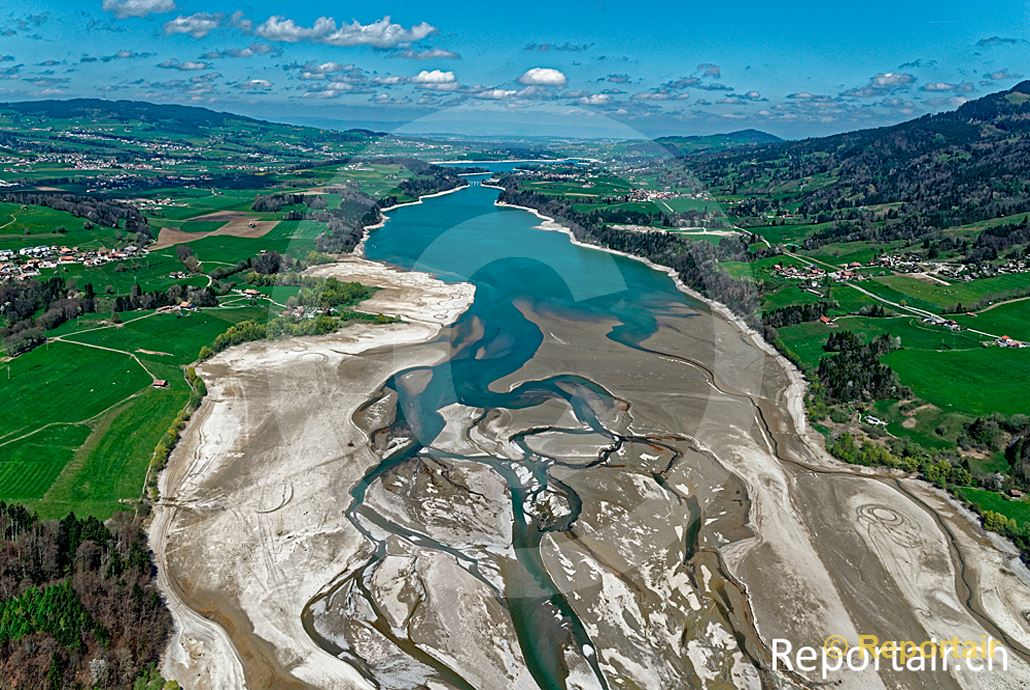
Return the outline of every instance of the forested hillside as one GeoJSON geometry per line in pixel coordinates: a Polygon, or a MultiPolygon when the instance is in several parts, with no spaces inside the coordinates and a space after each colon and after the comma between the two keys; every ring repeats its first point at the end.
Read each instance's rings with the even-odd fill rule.
{"type": "Polygon", "coordinates": [[[1009,89],[971,101],[953,111],[924,116],[895,126],[850,132],[829,137],[704,153],[691,159],[691,164],[711,185],[747,196],[769,194],[753,201],[755,213],[796,205],[798,213],[820,220],[853,220],[860,224],[873,219],[841,211],[858,207],[901,202],[902,208],[896,211],[897,224],[915,232],[951,226],[1030,210],[1030,80],[1009,89]]]}

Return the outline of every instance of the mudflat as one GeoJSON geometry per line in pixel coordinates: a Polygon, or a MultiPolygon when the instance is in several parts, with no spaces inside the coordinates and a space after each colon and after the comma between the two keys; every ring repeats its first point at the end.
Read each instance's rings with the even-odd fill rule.
{"type": "MultiPolygon", "coordinates": [[[[823,679],[773,666],[774,640],[818,647],[831,635],[899,640],[995,638],[1009,650],[1008,673],[837,671],[826,680],[844,688],[1018,688],[1030,672],[1030,579],[1012,547],[989,536],[942,492],[896,473],[842,465],[829,457],[804,421],[801,375],[721,309],[670,297],[671,287],[650,298],[650,323],[642,340],[616,333],[633,311],[617,306],[620,318],[526,297],[496,313],[478,300],[456,327],[441,331],[470,306],[473,289],[357,259],[312,270],[382,288],[362,309],[401,315],[405,322],[384,327],[352,326],[332,336],[250,344],[224,352],[200,368],[211,392],[164,474],[153,541],[179,627],[165,670],[184,683],[225,687],[412,688],[807,687],[823,679]],[[520,344],[513,333],[542,338],[516,366],[502,368],[520,344]],[[440,386],[461,385],[462,394],[451,398],[440,386]]],[[[517,277],[503,271],[490,276],[487,291],[517,277]]],[[[550,252],[566,251],[552,233],[539,233],[550,252]]],[[[650,273],[632,276],[638,291],[649,288],[650,273]]],[[[512,228],[482,227],[481,237],[512,228]]]]}
{"type": "Polygon", "coordinates": [[[165,672],[188,687],[355,687],[363,685],[362,677],[350,666],[316,646],[301,624],[303,606],[369,547],[341,515],[348,489],[374,461],[366,435],[350,421],[353,414],[396,368],[435,362],[446,354],[430,341],[472,301],[471,285],[446,285],[424,274],[404,272],[356,259],[319,269],[318,275],[365,280],[382,288],[365,308],[406,318],[402,323],[383,325],[354,324],[331,336],[251,343],[223,352],[198,368],[210,392],[173,454],[160,482],[161,497],[150,533],[165,589],[177,626],[166,657],[165,672]],[[417,316],[428,308],[433,316],[427,320],[417,316]]]}

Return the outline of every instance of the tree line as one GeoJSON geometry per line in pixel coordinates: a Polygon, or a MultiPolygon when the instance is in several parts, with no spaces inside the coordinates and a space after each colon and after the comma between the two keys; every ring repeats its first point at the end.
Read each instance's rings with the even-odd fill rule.
{"type": "Polygon", "coordinates": [[[114,298],[113,312],[122,312],[143,309],[148,310],[177,305],[184,301],[189,302],[196,307],[212,307],[218,304],[217,296],[211,287],[193,287],[185,285],[174,284],[167,289],[148,292],[144,292],[139,284],[134,284],[128,295],[120,295],[114,298]]]}
{"type": "Polygon", "coordinates": [[[0,283],[0,313],[6,318],[0,333],[7,356],[14,356],[30,350],[46,341],[45,331],[54,328],[82,314],[95,312],[97,301],[93,286],[88,283],[82,292],[68,287],[63,277],[57,276],[49,278],[36,280],[31,279],[13,280],[0,283]]]}

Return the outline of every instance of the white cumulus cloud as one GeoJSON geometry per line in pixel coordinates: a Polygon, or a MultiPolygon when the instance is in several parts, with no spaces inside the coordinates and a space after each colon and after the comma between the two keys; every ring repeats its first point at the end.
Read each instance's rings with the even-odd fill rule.
{"type": "Polygon", "coordinates": [[[142,17],[152,13],[162,13],[174,11],[176,7],[174,0],[103,0],[102,10],[113,13],[117,18],[142,17]]]}
{"type": "Polygon", "coordinates": [[[412,82],[425,89],[444,91],[454,91],[458,86],[455,74],[451,71],[445,71],[437,69],[431,70],[422,70],[416,76],[412,78],[412,82]]]}
{"type": "Polygon", "coordinates": [[[173,69],[181,71],[197,71],[209,69],[211,65],[209,63],[197,61],[188,61],[182,62],[172,59],[168,59],[156,65],[160,68],[165,69],[173,69]]]}
{"type": "Polygon", "coordinates": [[[454,72],[450,71],[435,70],[421,70],[412,80],[417,83],[451,83],[457,81],[454,72]]]}
{"type": "Polygon", "coordinates": [[[338,25],[333,17],[319,17],[309,28],[298,24],[294,20],[279,16],[271,16],[255,30],[261,36],[269,40],[293,43],[303,41],[308,41],[337,46],[350,46],[365,45],[381,48],[391,48],[417,42],[436,32],[435,27],[425,22],[407,28],[392,22],[388,15],[379,20],[365,25],[355,20],[348,24],[338,25]]]}
{"type": "Polygon", "coordinates": [[[611,95],[599,93],[597,94],[592,94],[582,97],[577,101],[581,104],[586,105],[606,105],[612,101],[611,95]]]}
{"type": "Polygon", "coordinates": [[[852,98],[872,98],[908,89],[917,79],[911,74],[903,72],[884,72],[877,74],[870,78],[869,83],[865,86],[849,89],[841,93],[842,96],[852,98]]]}
{"type": "Polygon", "coordinates": [[[913,82],[914,78],[911,74],[903,73],[886,72],[875,75],[872,79],[870,85],[876,88],[892,88],[906,85],[913,82]]]}
{"type": "Polygon", "coordinates": [[[516,90],[510,89],[493,88],[489,89],[485,89],[474,94],[476,98],[491,100],[501,100],[510,98],[516,95],[516,90]]]}
{"type": "Polygon", "coordinates": [[[519,83],[529,86],[552,86],[557,87],[564,86],[567,82],[566,75],[559,70],[552,68],[547,68],[538,67],[529,69],[519,77],[519,83]]]}
{"type": "Polygon", "coordinates": [[[180,16],[164,24],[164,31],[166,35],[183,34],[188,34],[195,38],[200,39],[221,25],[223,17],[221,14],[201,13],[197,13],[190,15],[180,16]]]}

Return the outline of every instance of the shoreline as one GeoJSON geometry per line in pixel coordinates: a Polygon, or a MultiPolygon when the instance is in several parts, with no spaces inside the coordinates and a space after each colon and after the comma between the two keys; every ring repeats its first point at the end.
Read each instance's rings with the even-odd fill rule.
{"type": "MultiPolygon", "coordinates": [[[[787,374],[790,386],[785,392],[791,419],[795,425],[795,431],[806,439],[810,430],[807,417],[804,413],[804,397],[807,390],[808,383],[803,374],[796,366],[780,353],[757,331],[725,305],[702,295],[694,289],[684,283],[674,269],[658,264],[647,258],[585,242],[578,239],[568,227],[533,208],[499,201],[494,202],[496,206],[522,210],[530,213],[544,222],[538,227],[545,231],[559,232],[566,235],[574,245],[621,256],[638,261],[657,271],[664,273],[670,277],[680,292],[697,301],[702,303],[738,328],[745,335],[759,348],[778,362],[787,374]]],[[[483,184],[492,188],[503,189],[502,187],[483,184]]],[[[825,449],[819,448],[820,453],[826,453],[825,449]]]]}
{"type": "Polygon", "coordinates": [[[339,563],[358,556],[364,546],[360,535],[339,519],[338,499],[375,460],[352,416],[397,368],[429,365],[444,355],[432,342],[472,304],[475,289],[468,283],[449,285],[432,276],[354,257],[316,267],[313,273],[363,281],[381,288],[364,306],[402,318],[403,322],[381,325],[354,323],[332,334],[245,343],[222,351],[198,368],[210,391],[192,418],[159,478],[161,494],[149,532],[162,594],[167,598],[175,624],[161,660],[162,673],[188,687],[337,687],[342,680],[363,688],[362,679],[350,666],[318,647],[301,626],[301,611],[308,600],[336,577],[339,563]]]}
{"type": "MultiPolygon", "coordinates": [[[[166,505],[164,500],[155,508],[155,522],[164,536],[179,509],[187,516],[178,530],[197,534],[192,538],[214,542],[205,549],[191,544],[197,556],[207,556],[212,568],[234,564],[233,573],[205,576],[203,558],[196,558],[197,567],[192,570],[187,556],[176,553],[183,545],[158,553],[158,542],[153,543],[156,558],[172,588],[181,587],[186,599],[198,596],[210,606],[193,608],[178,596],[175,602],[183,608],[175,614],[176,628],[161,665],[176,664],[194,673],[194,665],[182,666],[184,658],[204,668],[217,667],[223,672],[207,683],[191,678],[190,687],[268,686],[254,680],[269,679],[278,680],[302,682],[318,685],[327,679],[349,679],[335,658],[312,645],[289,616],[301,595],[307,595],[313,585],[333,581],[331,565],[359,553],[350,533],[332,523],[339,507],[320,493],[333,497],[334,486],[344,486],[353,479],[347,473],[355,468],[341,467],[336,458],[318,458],[326,439],[368,441],[354,436],[349,424],[338,423],[349,408],[337,401],[338,390],[315,401],[293,398],[288,403],[298,407],[310,404],[310,433],[322,432],[316,439],[284,437],[281,442],[296,444],[282,448],[282,455],[270,463],[259,450],[270,441],[256,437],[261,419],[249,406],[260,411],[263,401],[259,396],[256,405],[249,394],[254,380],[277,380],[285,364],[301,365],[289,369],[304,380],[299,351],[335,365],[348,362],[361,376],[347,380],[347,394],[360,403],[367,384],[374,387],[383,374],[400,366],[399,356],[406,366],[433,354],[426,344],[433,336],[408,341],[400,335],[401,326],[418,325],[434,333],[464,313],[474,296],[459,310],[452,294],[440,300],[408,300],[403,317],[417,322],[398,325],[396,342],[382,344],[383,333],[369,330],[366,338],[345,332],[312,338],[290,338],[276,343],[251,343],[228,349],[209,362],[212,393],[183,433],[183,440],[161,477],[163,499],[174,462],[178,473],[184,473],[166,505]],[[232,511],[239,518],[232,529],[209,516],[220,511],[232,511]],[[239,584],[225,593],[223,605],[211,593],[226,591],[219,579],[239,584]],[[230,415],[224,407],[233,402],[245,409],[246,417],[230,415]],[[334,426],[326,427],[325,408],[333,402],[334,426]],[[276,549],[253,540],[255,530],[260,530],[276,549]],[[187,559],[183,564],[168,568],[168,558],[187,559]],[[242,653],[231,641],[237,638],[247,641],[242,653]],[[241,457],[257,468],[237,469],[241,457]],[[255,436],[237,447],[236,441],[250,433],[255,436]],[[193,635],[192,646],[180,641],[185,635],[193,635]],[[274,587],[262,590],[262,576],[274,587]],[[376,354],[388,347],[392,351],[385,357],[376,354]],[[236,421],[238,430],[231,432],[226,428],[236,421]],[[206,646],[210,653],[206,656],[196,652],[206,646]],[[282,587],[281,582],[293,582],[289,589],[282,587]],[[305,476],[303,482],[293,483],[297,476],[305,476]],[[233,673],[238,664],[240,683],[233,673]],[[204,611],[212,611],[210,619],[204,618],[204,611]],[[187,485],[185,499],[180,487],[187,485]],[[206,442],[208,454],[200,452],[206,442]],[[330,548],[321,542],[335,542],[330,548]],[[192,454],[185,449],[193,444],[192,454]]],[[[740,333],[742,343],[754,345],[781,365],[783,376],[778,387],[785,399],[785,415],[801,443],[814,451],[813,457],[826,462],[827,468],[844,467],[862,477],[863,469],[841,463],[827,454],[808,425],[803,403],[807,385],[801,372],[758,333],[721,303],[709,300],[682,282],[673,269],[635,255],[583,242],[574,237],[572,230],[535,209],[494,200],[494,205],[526,211],[543,221],[537,229],[565,233],[573,245],[628,257],[669,275],[680,292],[706,307],[740,333]]],[[[354,255],[310,270],[317,273],[347,272],[364,270],[409,278],[415,283],[421,280],[439,281],[429,275],[358,257],[354,255]]],[[[322,390],[335,369],[329,367],[300,390],[322,390]]],[[[467,185],[431,194],[389,208],[422,203],[425,197],[440,196],[465,189],[467,185]]],[[[918,481],[921,494],[952,498],[918,481]]],[[[286,421],[282,408],[273,408],[272,423],[286,421]]],[[[961,553],[976,553],[977,544],[964,544],[961,553]]],[[[360,457],[344,465],[364,467],[360,457]]],[[[366,237],[371,230],[386,224],[386,216],[381,223],[366,228],[366,237]]],[[[384,293],[380,298],[385,303],[391,299],[384,293]]],[[[752,594],[741,584],[749,601],[752,594]]],[[[761,638],[772,634],[759,629],[761,638]]],[[[160,549],[168,546],[162,535],[160,549]]],[[[996,553],[1009,554],[995,545],[996,553]]],[[[460,285],[448,286],[450,291],[458,290],[460,285]]]]}
{"type": "Polygon", "coordinates": [[[378,223],[367,225],[363,227],[363,233],[361,241],[356,245],[351,255],[365,258],[364,251],[364,246],[368,236],[371,231],[384,227],[389,218],[386,214],[390,211],[404,207],[418,205],[424,203],[424,199],[438,197],[457,192],[470,187],[467,183],[453,188],[420,196],[414,201],[398,203],[387,207],[380,208],[380,213],[382,218],[378,223]]]}

